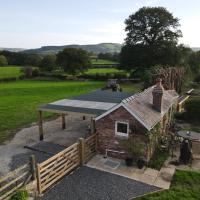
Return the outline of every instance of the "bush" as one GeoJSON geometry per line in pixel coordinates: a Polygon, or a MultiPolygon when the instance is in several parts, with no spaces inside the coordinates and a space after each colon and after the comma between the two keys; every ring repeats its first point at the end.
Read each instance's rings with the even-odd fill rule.
{"type": "Polygon", "coordinates": [[[9,64],[8,63],[7,59],[4,55],[0,55],[0,66],[4,66],[9,64]]]}
{"type": "Polygon", "coordinates": [[[39,76],[39,72],[40,74],[39,69],[38,67],[25,67],[22,69],[22,73],[23,72],[25,77],[28,78],[36,77],[39,76]]]}
{"type": "Polygon", "coordinates": [[[149,167],[157,170],[160,170],[167,158],[168,158],[169,154],[167,151],[163,150],[162,151],[159,147],[158,149],[156,149],[149,163],[149,167]]]}
{"type": "Polygon", "coordinates": [[[20,190],[16,192],[10,199],[11,200],[28,200],[29,195],[27,191],[25,190],[20,190]]]}
{"type": "Polygon", "coordinates": [[[196,97],[192,98],[185,103],[185,107],[187,118],[187,119],[192,120],[198,122],[200,121],[200,97],[196,97]]]}
{"type": "Polygon", "coordinates": [[[187,115],[186,112],[181,112],[183,113],[178,112],[174,114],[174,117],[178,120],[186,120],[187,119],[187,115]]]}

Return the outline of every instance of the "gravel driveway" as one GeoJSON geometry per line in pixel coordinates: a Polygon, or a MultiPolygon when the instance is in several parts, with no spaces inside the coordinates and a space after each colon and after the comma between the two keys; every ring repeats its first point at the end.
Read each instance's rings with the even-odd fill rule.
{"type": "MultiPolygon", "coordinates": [[[[38,125],[36,124],[32,126],[25,128],[16,133],[15,137],[11,140],[0,146],[0,176],[6,174],[10,171],[14,169],[27,162],[31,154],[35,154],[37,158],[38,162],[42,161],[50,157],[50,155],[43,153],[35,151],[31,151],[30,149],[24,148],[24,146],[34,146],[40,145],[46,153],[46,149],[45,144],[41,144],[39,141],[38,125]]],[[[55,120],[47,121],[44,124],[44,132],[45,130],[44,141],[48,144],[48,151],[56,150],[57,149],[56,145],[64,146],[65,148],[76,142],[78,138],[86,136],[87,132],[87,127],[90,122],[90,118],[89,114],[83,122],[82,116],[84,115],[76,113],[77,114],[69,114],[69,116],[66,116],[66,129],[64,130],[61,129],[61,119],[60,117],[55,120]],[[50,150],[49,148],[52,147],[50,150]]],[[[53,152],[54,154],[57,152],[53,152]]]]}
{"type": "Polygon", "coordinates": [[[87,167],[84,166],[74,171],[74,173],[67,176],[63,179],[55,186],[51,189],[46,192],[39,200],[128,200],[134,197],[147,193],[159,190],[157,187],[149,185],[130,179],[120,176],[106,172],[87,167]]]}

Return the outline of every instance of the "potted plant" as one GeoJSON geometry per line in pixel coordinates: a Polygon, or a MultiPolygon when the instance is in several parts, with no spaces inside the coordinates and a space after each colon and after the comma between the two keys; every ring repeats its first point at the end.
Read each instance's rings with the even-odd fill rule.
{"type": "Polygon", "coordinates": [[[137,138],[131,137],[127,139],[125,139],[120,141],[120,143],[122,147],[127,153],[127,155],[125,159],[125,162],[127,166],[133,166],[133,164],[134,160],[137,164],[138,168],[142,169],[145,164],[144,158],[143,160],[141,156],[145,155],[144,154],[144,148],[145,150],[144,144],[137,138]]]}

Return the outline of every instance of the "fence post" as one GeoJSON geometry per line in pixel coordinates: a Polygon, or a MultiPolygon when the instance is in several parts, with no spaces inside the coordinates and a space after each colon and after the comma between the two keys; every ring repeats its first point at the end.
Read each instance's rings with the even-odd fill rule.
{"type": "Polygon", "coordinates": [[[31,178],[32,180],[36,180],[36,164],[35,155],[31,155],[30,158],[30,164],[32,177],[31,178]]]}
{"type": "Polygon", "coordinates": [[[83,138],[79,138],[79,145],[80,159],[80,164],[83,165],[84,165],[85,161],[84,156],[85,158],[84,154],[85,156],[85,139],[83,138]]]}
{"type": "Polygon", "coordinates": [[[95,132],[95,120],[93,116],[91,119],[91,134],[94,134],[95,132]]]}

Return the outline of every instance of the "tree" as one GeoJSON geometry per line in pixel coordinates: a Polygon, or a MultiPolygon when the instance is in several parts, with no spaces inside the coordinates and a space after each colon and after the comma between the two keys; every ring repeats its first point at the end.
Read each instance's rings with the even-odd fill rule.
{"type": "Polygon", "coordinates": [[[133,14],[128,17],[125,21],[126,26],[125,31],[127,32],[127,36],[125,40],[125,44],[122,48],[120,56],[120,62],[123,67],[128,70],[133,69],[149,68],[150,67],[158,64],[167,65],[165,64],[174,65],[179,61],[179,47],[177,44],[178,38],[182,36],[182,32],[178,29],[179,25],[180,27],[178,18],[174,18],[172,14],[162,7],[143,7],[133,14]]]}
{"type": "Polygon", "coordinates": [[[144,80],[144,87],[146,88],[156,83],[157,78],[161,78],[162,79],[162,83],[165,89],[168,90],[176,90],[179,94],[181,91],[184,80],[186,71],[185,68],[181,67],[160,66],[158,66],[158,65],[153,67],[152,66],[151,70],[146,70],[143,76],[144,80]]]}
{"type": "Polygon", "coordinates": [[[81,49],[71,48],[67,48],[57,54],[57,64],[63,68],[65,72],[68,72],[69,74],[73,74],[73,75],[84,71],[91,66],[90,56],[89,55],[87,51],[81,49]]]}
{"type": "Polygon", "coordinates": [[[162,7],[144,7],[140,9],[135,13],[129,16],[129,18],[125,20],[126,27],[125,29],[128,33],[127,32],[126,44],[132,45],[141,44],[149,46],[159,45],[164,43],[168,43],[168,42],[176,44],[178,40],[179,37],[182,36],[181,31],[178,29],[179,25],[180,27],[178,18],[174,18],[172,14],[162,7]]]}
{"type": "Polygon", "coordinates": [[[27,54],[27,56],[26,56],[24,61],[24,65],[35,66],[39,66],[41,62],[41,56],[36,54],[27,54]]]}
{"type": "Polygon", "coordinates": [[[195,52],[191,53],[190,57],[189,58],[189,64],[192,71],[193,72],[197,74],[200,72],[200,51],[195,52]]]}
{"type": "Polygon", "coordinates": [[[50,55],[47,55],[42,58],[41,62],[40,67],[42,70],[51,72],[52,70],[56,68],[56,59],[57,59],[56,55],[52,55],[54,54],[50,55]]]}
{"type": "Polygon", "coordinates": [[[7,59],[4,55],[0,55],[0,66],[3,66],[8,65],[7,59]]]}

